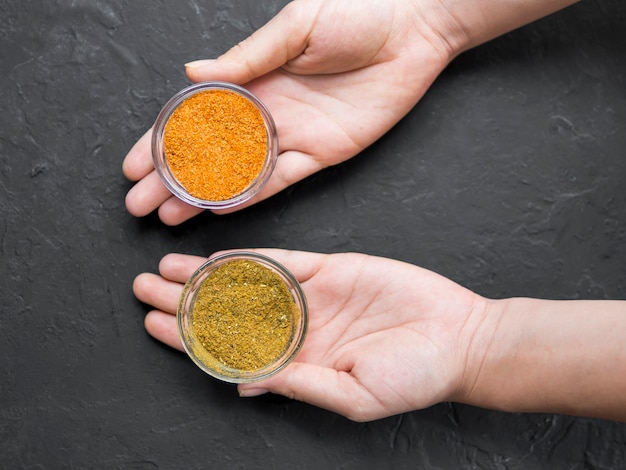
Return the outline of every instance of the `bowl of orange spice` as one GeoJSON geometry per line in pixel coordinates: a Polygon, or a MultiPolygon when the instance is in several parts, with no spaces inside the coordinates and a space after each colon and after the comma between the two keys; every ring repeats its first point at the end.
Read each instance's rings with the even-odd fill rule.
{"type": "Polygon", "coordinates": [[[152,134],[152,154],[155,168],[164,185],[177,197],[188,204],[205,209],[229,208],[242,204],[257,194],[267,182],[275,166],[278,153],[278,140],[274,121],[267,107],[254,95],[243,87],[228,82],[203,82],[185,88],[172,97],[165,105],[157,117],[152,134]]]}

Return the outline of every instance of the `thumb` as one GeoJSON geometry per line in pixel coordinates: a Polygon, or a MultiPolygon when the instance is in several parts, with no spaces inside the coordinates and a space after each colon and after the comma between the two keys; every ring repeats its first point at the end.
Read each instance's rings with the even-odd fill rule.
{"type": "Polygon", "coordinates": [[[240,384],[238,388],[241,397],[251,397],[270,392],[308,403],[327,410],[338,413],[352,420],[363,421],[374,419],[383,415],[373,398],[358,382],[353,376],[348,373],[313,364],[300,362],[294,362],[278,374],[263,381],[254,383],[240,384]]]}
{"type": "Polygon", "coordinates": [[[292,59],[300,55],[306,47],[312,22],[305,20],[311,16],[300,8],[305,4],[296,1],[287,5],[272,19],[257,31],[215,60],[198,60],[185,65],[187,76],[193,82],[216,80],[226,81],[241,85],[266,74],[282,66],[292,59]]]}

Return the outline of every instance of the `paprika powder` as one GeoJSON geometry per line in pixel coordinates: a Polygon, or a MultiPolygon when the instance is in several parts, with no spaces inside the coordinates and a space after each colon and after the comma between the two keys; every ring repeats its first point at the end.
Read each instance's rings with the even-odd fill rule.
{"type": "Polygon", "coordinates": [[[223,82],[207,82],[194,85],[181,91],[166,104],[157,118],[153,134],[152,148],[155,167],[165,186],[176,196],[188,203],[203,208],[226,208],[241,204],[255,195],[267,181],[275,165],[278,145],[275,126],[267,108],[250,92],[236,85],[223,82]]]}

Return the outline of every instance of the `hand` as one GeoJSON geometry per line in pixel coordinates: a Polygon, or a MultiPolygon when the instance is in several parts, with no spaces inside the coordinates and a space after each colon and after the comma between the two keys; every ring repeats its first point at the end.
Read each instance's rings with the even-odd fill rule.
{"type": "MultiPolygon", "coordinates": [[[[214,80],[227,81],[246,86],[267,105],[275,120],[279,139],[280,154],[276,169],[264,190],[246,205],[262,200],[327,166],[337,164],[354,156],[385,133],[415,105],[454,55],[449,42],[441,39],[433,28],[442,13],[428,14],[438,2],[425,1],[418,4],[405,0],[388,0],[384,3],[355,0],[298,0],[289,4],[269,23],[215,61],[198,61],[187,65],[187,75],[194,82],[214,80]]],[[[129,192],[126,199],[127,208],[133,215],[143,216],[158,208],[161,220],[168,225],[180,224],[201,211],[178,200],[161,183],[152,164],[150,144],[151,130],[132,147],[123,164],[124,175],[137,183],[129,192]]]]}
{"type": "MultiPolygon", "coordinates": [[[[300,282],[308,300],[310,312],[309,331],[302,349],[294,361],[282,371],[266,380],[238,386],[241,396],[254,396],[268,391],[310,403],[336,412],[358,421],[370,420],[425,407],[461,396],[469,376],[465,367],[469,363],[468,354],[487,342],[474,338],[480,325],[484,326],[484,314],[489,304],[485,299],[434,273],[402,262],[358,254],[339,254],[331,255],[279,250],[258,250],[284,264],[300,282]]],[[[174,316],[184,283],[206,259],[172,253],[164,257],[159,266],[161,276],[145,273],[137,276],[133,288],[138,299],[156,307],[146,316],[145,327],[152,336],[177,349],[182,350],[174,316]]]]}

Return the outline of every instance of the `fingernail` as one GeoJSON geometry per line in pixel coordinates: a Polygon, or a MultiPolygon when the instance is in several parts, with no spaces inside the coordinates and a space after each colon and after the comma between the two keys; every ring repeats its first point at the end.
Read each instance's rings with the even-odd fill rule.
{"type": "Polygon", "coordinates": [[[239,392],[239,396],[244,398],[260,396],[269,392],[269,390],[262,388],[246,388],[248,389],[243,389],[239,392]]]}
{"type": "Polygon", "coordinates": [[[203,60],[198,60],[190,62],[185,64],[185,68],[193,68],[200,67],[212,64],[216,60],[214,59],[201,59],[203,60]]]}

